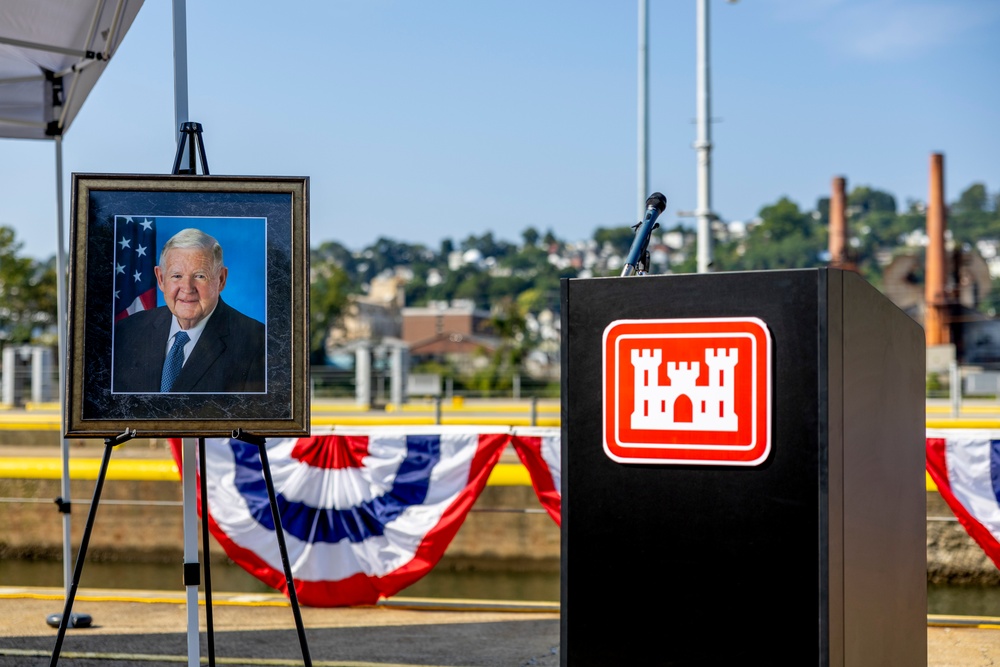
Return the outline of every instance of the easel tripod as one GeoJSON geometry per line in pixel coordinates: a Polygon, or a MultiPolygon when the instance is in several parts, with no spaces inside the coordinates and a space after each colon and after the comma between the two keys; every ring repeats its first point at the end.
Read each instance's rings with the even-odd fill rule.
{"type": "MultiPolygon", "coordinates": [[[[55,667],[58,663],[61,650],[72,615],[72,609],[78,588],[113,448],[126,442],[137,436],[136,430],[132,429],[105,440],[105,447],[71,582],[60,621],[56,641],[51,658],[50,667],[55,667]]],[[[257,446],[262,464],[262,469],[284,573],[287,592],[292,608],[304,664],[311,667],[311,661],[282,527],[280,514],[266,450],[265,437],[244,432],[240,427],[232,431],[232,438],[257,446]]],[[[208,654],[208,665],[215,667],[214,629],[212,609],[209,545],[206,441],[204,437],[198,437],[198,453],[200,484],[200,502],[205,580],[205,596],[208,654]]],[[[180,129],[181,135],[172,171],[173,175],[196,175],[196,150],[201,159],[203,175],[209,175],[202,137],[202,126],[198,123],[184,122],[180,129]],[[189,156],[188,168],[180,170],[180,164],[186,151],[189,156]]],[[[184,586],[195,587],[199,585],[200,566],[198,562],[184,562],[184,586]]],[[[184,457],[195,454],[185,447],[184,457]]]]}

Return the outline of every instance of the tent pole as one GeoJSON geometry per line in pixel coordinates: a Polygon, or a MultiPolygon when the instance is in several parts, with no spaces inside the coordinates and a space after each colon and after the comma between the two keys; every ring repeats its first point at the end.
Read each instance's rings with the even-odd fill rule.
{"type": "Polygon", "coordinates": [[[186,13],[186,0],[173,0],[173,38],[174,82],[175,120],[173,131],[178,142],[181,138],[180,131],[181,125],[189,120],[188,96],[187,57],[186,13]]]}
{"type": "MultiPolygon", "coordinates": [[[[68,362],[67,356],[66,333],[67,329],[66,316],[67,309],[66,280],[66,263],[64,243],[64,216],[63,183],[62,137],[58,135],[54,136],[55,146],[57,221],[57,336],[59,352],[57,366],[59,376],[60,434],[65,433],[65,366],[68,362]]],[[[71,545],[69,452],[68,441],[65,437],[61,437],[61,457],[62,461],[60,509],[62,513],[63,535],[63,570],[65,591],[68,597],[71,579],[72,553],[71,545]]]]}

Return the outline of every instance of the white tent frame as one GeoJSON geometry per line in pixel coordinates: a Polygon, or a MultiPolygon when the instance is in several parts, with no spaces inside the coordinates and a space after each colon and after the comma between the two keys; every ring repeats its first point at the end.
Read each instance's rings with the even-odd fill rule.
{"type": "MultiPolygon", "coordinates": [[[[109,0],[94,0],[92,10],[88,13],[83,3],[75,3],[76,16],[65,3],[44,3],[37,0],[20,0],[0,8],[0,17],[8,19],[17,15],[21,21],[9,20],[8,25],[18,25],[35,32],[50,33],[52,39],[43,43],[0,34],[0,55],[6,57],[0,78],[0,101],[7,90],[14,100],[8,113],[0,113],[0,138],[53,139],[55,148],[55,176],[57,219],[56,269],[57,273],[57,320],[60,421],[60,431],[65,433],[65,394],[64,371],[66,363],[67,309],[65,227],[62,139],[99,77],[117,49],[142,6],[144,0],[117,0],[109,15],[109,0]],[[87,26],[82,43],[73,43],[72,33],[86,22],[87,26]],[[57,61],[61,66],[58,70],[45,67],[57,61]],[[67,92],[62,80],[72,75],[67,92]],[[63,21],[50,20],[56,12],[63,21]],[[22,74],[37,68],[38,74],[22,74]]],[[[61,438],[61,500],[63,538],[63,579],[67,597],[70,590],[72,559],[70,507],[71,499],[68,439],[61,438]]]]}

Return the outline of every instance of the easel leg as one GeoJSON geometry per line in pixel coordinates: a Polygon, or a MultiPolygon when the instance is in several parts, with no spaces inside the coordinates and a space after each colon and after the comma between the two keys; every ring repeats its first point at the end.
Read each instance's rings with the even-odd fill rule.
{"type": "Polygon", "coordinates": [[[283,567],[288,595],[292,608],[305,667],[311,667],[311,660],[294,584],[290,563],[286,546],[272,477],[267,456],[265,443],[256,443],[259,449],[263,472],[270,503],[271,512],[283,567]]]}
{"type": "Polygon", "coordinates": [[[187,640],[188,667],[200,667],[199,602],[200,566],[198,554],[197,479],[196,448],[197,444],[196,439],[184,438],[182,442],[182,467],[184,555],[184,585],[186,590],[187,640]]]}
{"type": "Polygon", "coordinates": [[[204,583],[205,587],[206,615],[208,662],[209,667],[215,667],[215,653],[213,613],[209,545],[209,517],[206,462],[206,438],[198,438],[199,449],[198,453],[200,473],[201,519],[202,531],[204,583]]]}
{"type": "Polygon", "coordinates": [[[258,447],[266,487],[281,560],[288,594],[292,609],[299,641],[303,657],[304,667],[312,667],[306,636],[299,606],[289,559],[271,471],[267,455],[265,438],[246,433],[241,429],[235,429],[232,434],[233,438],[258,447]]]}
{"type": "Polygon", "coordinates": [[[131,439],[135,434],[134,430],[105,440],[105,447],[93,497],[78,553],[71,585],[67,597],[49,667],[55,667],[58,663],[61,650],[72,612],[72,607],[82,574],[82,570],[90,540],[103,487],[105,481],[113,447],[131,439]]]}

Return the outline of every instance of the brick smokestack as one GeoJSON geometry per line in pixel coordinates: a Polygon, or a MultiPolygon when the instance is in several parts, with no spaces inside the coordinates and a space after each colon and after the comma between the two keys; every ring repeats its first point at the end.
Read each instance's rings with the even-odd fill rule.
{"type": "Polygon", "coordinates": [[[930,160],[929,195],[927,210],[926,232],[928,237],[925,272],[925,311],[924,324],[927,346],[949,343],[948,301],[946,291],[945,233],[947,224],[945,207],[943,153],[932,153],[930,160]]]}
{"type": "Polygon", "coordinates": [[[835,177],[832,182],[832,192],[829,207],[829,242],[830,266],[834,268],[854,268],[849,261],[847,248],[848,240],[848,235],[846,215],[846,179],[842,177],[835,177]]]}

